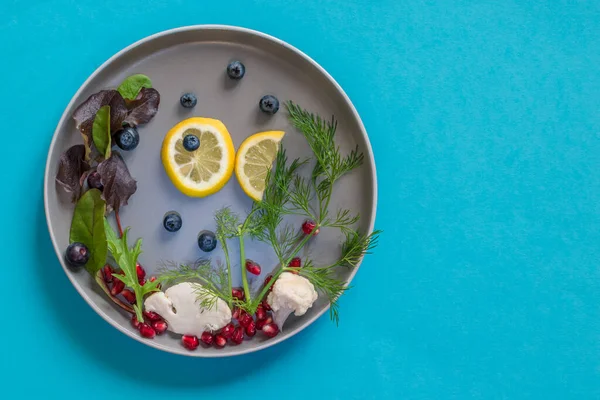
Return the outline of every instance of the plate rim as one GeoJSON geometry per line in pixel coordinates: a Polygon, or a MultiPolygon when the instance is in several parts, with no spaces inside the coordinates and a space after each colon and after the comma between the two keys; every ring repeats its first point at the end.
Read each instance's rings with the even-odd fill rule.
{"type": "MultiPolygon", "coordinates": [[[[251,353],[271,347],[294,336],[311,325],[329,309],[329,305],[283,336],[279,336],[249,348],[227,353],[218,353],[192,352],[170,348],[154,341],[146,340],[124,328],[90,299],[81,286],[73,279],[64,259],[62,250],[58,248],[57,240],[51,226],[48,194],[50,189],[50,183],[55,181],[48,176],[51,168],[51,155],[55,147],[59,132],[70,116],[67,112],[71,109],[77,99],[91,81],[117,59],[137,47],[160,37],[187,31],[216,31],[220,30],[237,32],[256,36],[279,45],[291,51],[308,62],[320,72],[335,88],[342,97],[358,124],[360,132],[364,139],[368,161],[372,172],[371,176],[373,187],[372,208],[368,228],[368,234],[373,233],[376,216],[378,195],[378,186],[375,160],[371,144],[365,127],[357,111],[349,97],[336,80],[316,61],[294,46],[271,35],[256,30],[238,26],[218,24],[200,25],[190,25],[169,29],[155,33],[138,40],[122,49],[103,62],[79,87],[65,108],[54,131],[48,151],[44,176],[44,207],[49,235],[57,257],[65,274],[78,293],[95,312],[113,327],[127,336],[150,347],[173,354],[185,356],[204,358],[220,358],[237,356],[251,353]]],[[[359,263],[351,272],[346,282],[348,284],[353,280],[363,262],[362,258],[359,263]]]]}

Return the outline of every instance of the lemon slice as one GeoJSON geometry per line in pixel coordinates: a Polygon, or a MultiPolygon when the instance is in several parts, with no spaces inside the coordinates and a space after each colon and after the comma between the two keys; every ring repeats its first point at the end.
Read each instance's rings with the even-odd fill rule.
{"type": "Polygon", "coordinates": [[[271,167],[279,149],[280,143],[285,133],[282,131],[268,131],[257,133],[247,138],[241,145],[237,152],[235,168],[237,178],[242,188],[247,195],[256,201],[260,201],[265,190],[267,173],[271,167]]]}
{"type": "Polygon", "coordinates": [[[193,197],[204,197],[215,193],[223,187],[232,175],[234,164],[235,152],[230,135],[225,126],[221,121],[215,119],[194,117],[182,121],[169,130],[163,141],[161,156],[165,171],[175,186],[186,195],[193,197]],[[200,144],[199,148],[193,151],[186,150],[183,145],[183,138],[191,133],[199,138],[200,144]]]}

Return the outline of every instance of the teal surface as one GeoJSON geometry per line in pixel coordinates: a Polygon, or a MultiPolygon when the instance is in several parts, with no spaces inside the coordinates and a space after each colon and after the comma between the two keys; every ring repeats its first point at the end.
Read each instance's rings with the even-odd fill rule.
{"type": "Polygon", "coordinates": [[[3,398],[61,398],[266,399],[600,399],[600,3],[596,1],[353,1],[177,1],[3,0],[0,6],[0,113],[4,142],[1,160],[3,222],[2,236],[4,305],[2,315],[0,370],[3,398]],[[341,325],[337,328],[325,317],[289,341],[262,352],[242,357],[216,360],[191,359],[158,352],[124,336],[98,317],[71,287],[52,251],[43,210],[42,179],[48,146],[61,113],[78,87],[102,62],[123,47],[150,34],[181,25],[219,23],[244,26],[275,35],[306,52],[330,72],[351,97],[367,128],[376,157],[380,188],[377,227],[386,231],[375,254],[368,257],[355,279],[355,287],[341,301],[341,325]]]}

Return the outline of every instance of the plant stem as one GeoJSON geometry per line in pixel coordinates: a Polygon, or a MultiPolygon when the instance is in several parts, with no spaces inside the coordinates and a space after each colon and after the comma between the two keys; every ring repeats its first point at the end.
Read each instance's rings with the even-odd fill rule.
{"type": "Polygon", "coordinates": [[[115,216],[119,233],[119,237],[122,237],[123,235],[123,231],[120,219],[120,216],[118,210],[115,209],[115,216]]]}
{"type": "MultiPolygon", "coordinates": [[[[227,270],[228,282],[228,287],[229,291],[228,294],[232,294],[232,280],[231,265],[228,250],[226,244],[223,244],[223,248],[225,256],[227,270]]],[[[228,303],[230,308],[232,308],[232,300],[230,299],[228,303]]]]}
{"type": "Polygon", "coordinates": [[[247,301],[251,301],[250,293],[245,265],[246,260],[245,259],[244,237],[243,232],[239,235],[240,251],[240,263],[242,275],[242,280],[245,297],[247,301]]]}

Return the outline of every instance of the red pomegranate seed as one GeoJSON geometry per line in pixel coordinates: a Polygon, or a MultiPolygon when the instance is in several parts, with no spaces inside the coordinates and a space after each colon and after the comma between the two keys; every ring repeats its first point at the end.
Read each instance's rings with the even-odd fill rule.
{"type": "Polygon", "coordinates": [[[240,311],[240,315],[238,319],[239,324],[244,327],[245,327],[252,321],[253,321],[252,317],[244,311],[240,311]]]}
{"type": "Polygon", "coordinates": [[[127,301],[132,304],[133,304],[136,302],[136,298],[135,293],[128,289],[123,289],[125,290],[122,290],[121,294],[125,299],[127,301]]]}
{"type": "Polygon", "coordinates": [[[117,279],[115,279],[111,291],[111,295],[116,296],[122,292],[125,286],[125,285],[121,280],[117,279]]]}
{"type": "Polygon", "coordinates": [[[268,316],[266,319],[262,320],[258,320],[256,323],[256,329],[258,330],[262,330],[264,326],[272,323],[273,321],[272,317],[268,316]]]}
{"type": "Polygon", "coordinates": [[[192,335],[186,335],[182,336],[182,342],[183,346],[189,350],[195,350],[199,345],[199,341],[197,337],[192,335]]]}
{"type": "Polygon", "coordinates": [[[248,337],[253,337],[256,333],[256,325],[254,321],[251,321],[245,328],[245,332],[248,337]]]}
{"type": "Polygon", "coordinates": [[[113,271],[110,265],[109,266],[108,264],[103,267],[103,276],[106,283],[111,283],[113,282],[113,278],[112,275],[113,271]]]}
{"type": "Polygon", "coordinates": [[[300,268],[301,266],[301,259],[298,257],[294,257],[290,262],[288,266],[288,267],[295,268],[300,268]]]}
{"type": "Polygon", "coordinates": [[[267,299],[265,299],[262,301],[262,305],[266,311],[271,311],[272,309],[270,305],[268,304],[267,299]]]}
{"type": "Polygon", "coordinates": [[[163,333],[167,330],[168,326],[166,322],[162,320],[158,320],[151,323],[153,328],[156,332],[159,335],[163,333]]]}
{"type": "Polygon", "coordinates": [[[261,305],[259,305],[256,311],[256,317],[258,320],[262,320],[266,319],[267,315],[267,314],[263,306],[261,305]]]}
{"type": "Polygon", "coordinates": [[[146,274],[146,273],[143,267],[138,263],[136,263],[136,271],[138,279],[138,280],[142,280],[145,278],[146,274]]]}
{"type": "Polygon", "coordinates": [[[238,299],[243,301],[245,296],[244,297],[244,292],[239,288],[232,288],[232,296],[238,299]]]}
{"type": "Polygon", "coordinates": [[[140,280],[138,280],[139,284],[142,286],[144,286],[146,282],[146,280],[144,279],[140,280]]]}
{"type": "Polygon", "coordinates": [[[239,344],[240,344],[243,342],[244,336],[244,328],[240,326],[236,328],[235,329],[231,339],[234,343],[239,344]]]}
{"type": "MultiPolygon", "coordinates": [[[[304,233],[304,234],[308,235],[312,233],[316,226],[316,224],[314,221],[310,220],[306,220],[302,225],[302,229],[304,233]]],[[[313,236],[314,236],[318,235],[319,231],[319,229],[318,229],[314,232],[313,236]]]]}
{"type": "Polygon", "coordinates": [[[260,275],[261,271],[261,267],[258,264],[251,260],[247,260],[245,264],[245,266],[248,272],[254,275],[260,275]]]}
{"type": "Polygon", "coordinates": [[[217,334],[214,339],[214,343],[216,347],[221,348],[225,346],[227,342],[227,339],[221,335],[219,334],[217,334]]]}
{"type": "Polygon", "coordinates": [[[223,327],[220,333],[220,335],[227,339],[231,338],[235,329],[235,327],[232,322],[223,327]]]}
{"type": "Polygon", "coordinates": [[[235,307],[232,313],[232,318],[234,319],[238,319],[240,314],[240,309],[236,307],[236,309],[235,307]]]}
{"type": "Polygon", "coordinates": [[[206,331],[204,331],[201,335],[200,340],[205,344],[209,346],[213,343],[214,339],[214,337],[210,332],[206,331]]]}
{"type": "Polygon", "coordinates": [[[154,321],[161,320],[162,318],[160,315],[155,312],[151,311],[144,311],[143,313],[144,317],[150,320],[150,321],[154,321]]]}
{"type": "Polygon", "coordinates": [[[155,330],[149,325],[146,323],[141,323],[138,328],[140,332],[141,336],[142,336],[146,338],[153,338],[156,334],[155,330]]]}
{"type": "Polygon", "coordinates": [[[131,323],[134,328],[138,329],[140,324],[140,323],[137,318],[135,314],[133,314],[131,319],[131,323]]]}
{"type": "Polygon", "coordinates": [[[273,323],[270,323],[265,325],[262,328],[263,334],[264,332],[267,337],[271,338],[275,337],[279,333],[279,329],[277,325],[273,323]]]}

